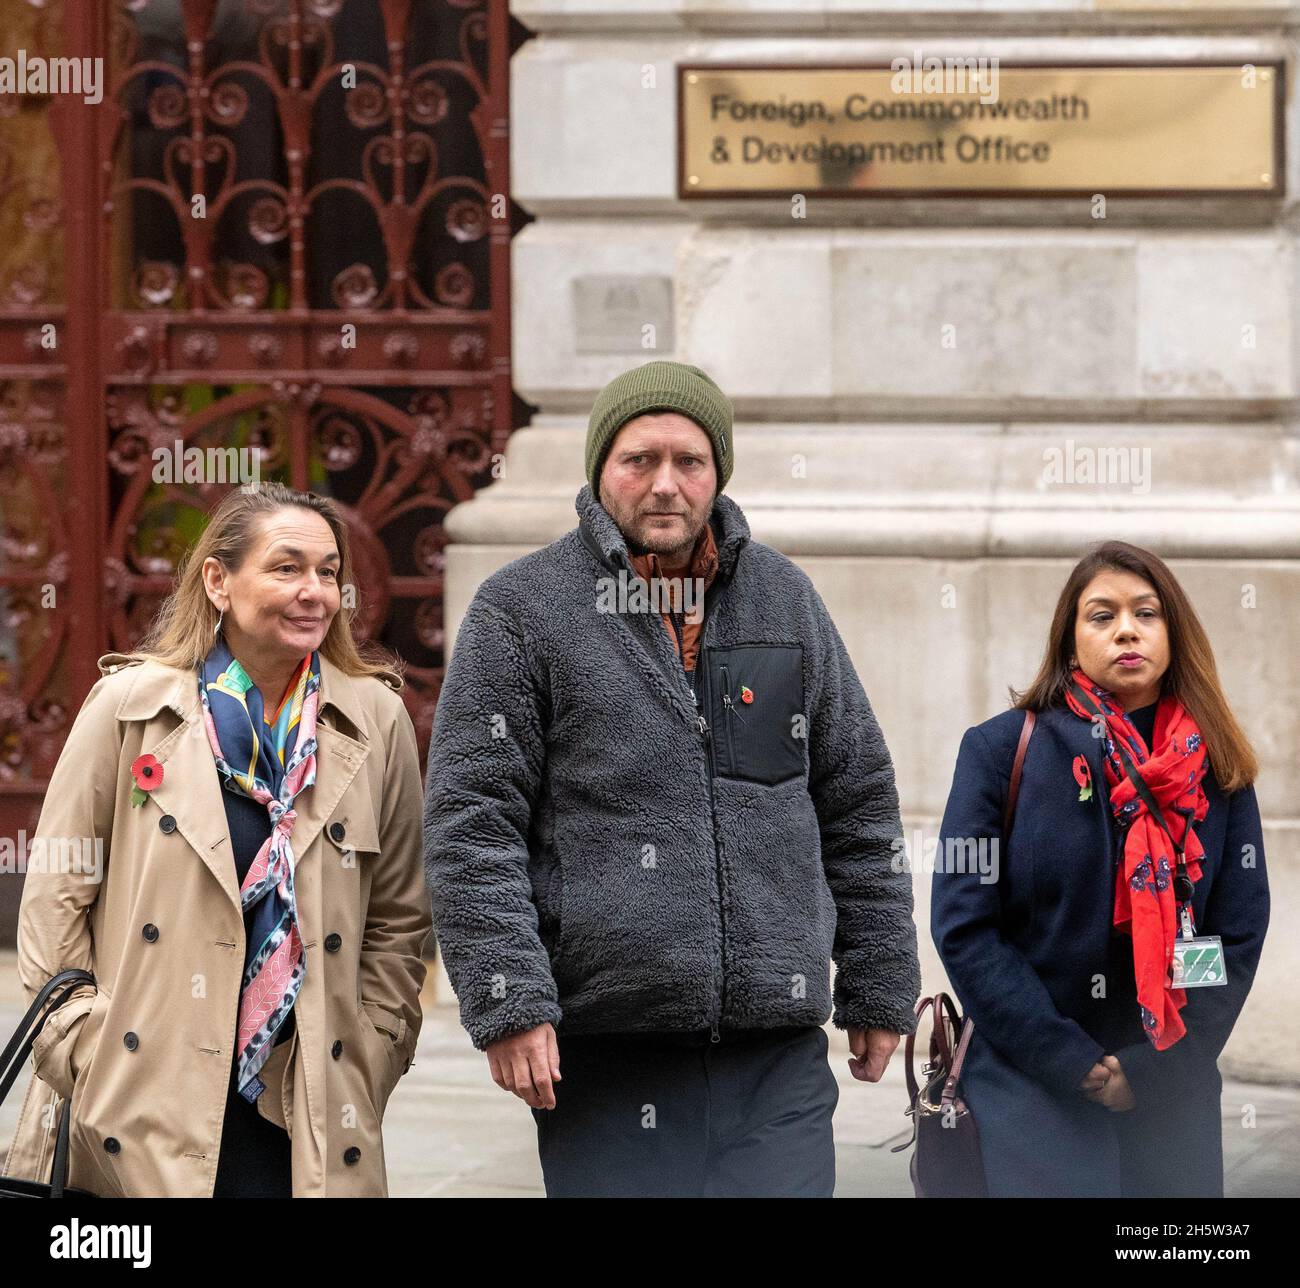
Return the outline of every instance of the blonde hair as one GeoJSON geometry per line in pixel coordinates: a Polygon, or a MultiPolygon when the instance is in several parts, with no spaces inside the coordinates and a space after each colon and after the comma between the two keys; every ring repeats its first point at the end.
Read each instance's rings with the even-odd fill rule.
{"type": "MultiPolygon", "coordinates": [[[[266,518],[284,508],[295,507],[318,514],[329,526],[340,554],[339,585],[351,584],[352,570],[348,530],[334,501],[316,494],[297,491],[277,482],[245,485],[227,494],[210,516],[206,529],[178,566],[174,589],[161,608],[152,629],[131,656],[184,669],[197,669],[211,648],[220,614],[207,595],[203,577],[204,562],[210,557],[218,559],[230,572],[240,569],[266,518]]],[[[348,676],[391,675],[401,684],[401,661],[369,645],[364,655],[352,634],[353,608],[341,607],[331,622],[318,652],[348,676]]]]}

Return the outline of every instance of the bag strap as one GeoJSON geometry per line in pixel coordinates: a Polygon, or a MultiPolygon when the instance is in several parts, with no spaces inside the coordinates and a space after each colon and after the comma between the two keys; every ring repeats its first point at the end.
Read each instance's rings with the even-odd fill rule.
{"type": "MultiPolygon", "coordinates": [[[[4,1100],[24,1065],[36,1040],[50,1016],[78,989],[96,983],[94,975],[82,969],[68,969],[58,973],[43,985],[0,1056],[0,1104],[4,1100]]],[[[50,1198],[63,1198],[67,1183],[69,1164],[71,1113],[68,1099],[64,1097],[61,1107],[50,1176],[50,1198]]]]}
{"type": "MultiPolygon", "coordinates": [[[[909,1102],[914,1105],[921,1089],[916,1079],[914,1069],[915,1038],[920,1026],[920,1021],[926,1010],[933,1009],[929,1051],[930,1066],[947,1071],[955,1058],[945,1029],[945,1018],[952,1023],[954,1033],[961,1032],[965,1037],[965,1030],[953,999],[948,994],[940,992],[934,996],[919,999],[914,1009],[918,1022],[916,1028],[906,1036],[905,1051],[905,1073],[909,1094],[909,1102]]],[[[958,1052],[963,1051],[959,1043],[958,1052]]]]}
{"type": "Polygon", "coordinates": [[[95,984],[95,978],[90,972],[78,969],[68,969],[58,973],[43,985],[0,1056],[0,1104],[2,1104],[28,1057],[36,1040],[50,1015],[56,1010],[79,988],[95,984]],[[53,1001],[48,1000],[57,993],[53,1001]]]}
{"type": "Polygon", "coordinates": [[[1022,771],[1028,745],[1034,729],[1036,718],[1034,711],[1026,709],[1013,764],[1003,820],[1003,842],[1008,839],[1015,813],[1022,771]]]}
{"type": "Polygon", "coordinates": [[[931,1048],[932,1056],[931,1063],[945,1075],[940,1104],[951,1104],[955,1097],[957,1084],[970,1042],[974,1024],[969,1018],[963,1020],[957,1010],[954,1000],[947,993],[938,993],[934,999],[935,1025],[931,1048]],[[944,1022],[946,1017],[951,1023],[958,1042],[954,1053],[950,1047],[944,1022]]]}
{"type": "MultiPolygon", "coordinates": [[[[960,1076],[973,1034],[973,1020],[961,1017],[952,998],[943,992],[919,999],[914,1008],[918,1023],[927,1009],[933,1008],[933,1021],[930,1043],[930,1063],[946,1071],[940,1102],[945,1107],[953,1105],[960,1076]],[[960,1035],[954,1052],[950,1046],[945,1026],[945,1018],[951,1020],[954,1032],[960,1035]]],[[[1035,712],[1026,709],[1014,758],[1003,818],[1003,840],[1008,836],[1014,819],[1024,761],[1036,721],[1035,712]]],[[[893,1148],[891,1152],[897,1152],[910,1146],[917,1133],[918,1102],[920,1091],[913,1068],[915,1035],[914,1031],[907,1035],[905,1049],[905,1073],[909,1096],[908,1114],[912,1117],[912,1137],[906,1142],[893,1148]]]]}
{"type": "MultiPolygon", "coordinates": [[[[939,1061],[946,1074],[941,1095],[941,1105],[948,1106],[953,1103],[961,1073],[973,1034],[974,1024],[972,1018],[961,1019],[951,996],[940,992],[932,999],[921,999],[926,1004],[933,1003],[935,1022],[931,1040],[931,1064],[939,1061]],[[954,1032],[959,1034],[955,1053],[950,1049],[944,1023],[944,1012],[951,1020],[954,1032]]],[[[1026,708],[1013,762],[1003,820],[1003,843],[1008,838],[1014,819],[1025,757],[1036,722],[1035,712],[1026,708]]],[[[912,1071],[912,1040],[909,1034],[907,1053],[907,1074],[911,1102],[914,1106],[919,1092],[912,1071]]],[[[919,1017],[923,1008],[919,1003],[917,1013],[919,1017]]]]}
{"type": "MultiPolygon", "coordinates": [[[[943,1103],[951,1104],[973,1029],[973,1022],[968,1019],[963,1022],[950,995],[941,992],[933,996],[920,998],[913,1009],[918,1021],[917,1027],[905,1037],[905,1074],[909,1095],[909,1105],[904,1114],[912,1118],[912,1133],[908,1140],[892,1148],[890,1152],[899,1152],[909,1147],[916,1138],[918,1117],[918,1102],[922,1090],[915,1077],[914,1066],[915,1037],[925,1010],[933,1009],[930,1042],[930,1065],[937,1072],[944,1071],[943,1103]],[[944,1021],[950,1020],[955,1034],[960,1030],[960,1038],[954,1054],[949,1042],[944,1021]]],[[[932,1086],[934,1079],[932,1075],[925,1085],[932,1086]]]]}
{"type": "Polygon", "coordinates": [[[71,1113],[69,1102],[65,1099],[61,1106],[58,1128],[50,1175],[50,1199],[63,1198],[68,1179],[69,1163],[71,1113]]]}
{"type": "Polygon", "coordinates": [[[952,1051],[945,1025],[945,1017],[951,1022],[954,1035],[960,1034],[962,1022],[954,1001],[947,993],[939,992],[933,999],[933,1023],[930,1046],[930,1062],[932,1066],[948,1069],[952,1060],[952,1051]]]}
{"type": "Polygon", "coordinates": [[[913,1066],[915,1037],[919,1028],[920,1020],[926,1010],[934,1004],[935,999],[931,997],[921,997],[915,1005],[914,1012],[917,1018],[917,1027],[906,1035],[905,1048],[905,1075],[908,1089],[909,1105],[914,1107],[918,1098],[920,1089],[916,1080],[913,1066]]]}
{"type": "Polygon", "coordinates": [[[954,1103],[961,1073],[973,1033],[973,1021],[967,1018],[962,1026],[960,1039],[941,1094],[941,1105],[946,1108],[954,1103]]]}
{"type": "Polygon", "coordinates": [[[908,1089],[908,1107],[903,1113],[912,1119],[912,1132],[907,1141],[891,1148],[891,1152],[897,1153],[911,1146],[917,1135],[918,1107],[920,1089],[916,1080],[913,1066],[915,1038],[920,1024],[920,1020],[926,1010],[933,1006],[935,1001],[934,997],[923,997],[918,999],[914,1007],[917,1023],[913,1030],[906,1035],[905,1044],[905,1076],[908,1089]]]}

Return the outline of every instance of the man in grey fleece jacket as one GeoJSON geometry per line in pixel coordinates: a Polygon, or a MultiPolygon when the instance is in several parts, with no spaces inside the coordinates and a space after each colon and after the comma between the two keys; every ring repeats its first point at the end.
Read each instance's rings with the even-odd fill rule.
{"type": "Polygon", "coordinates": [[[825,1020],[849,1031],[854,1076],[876,1082],[902,1034],[912,1030],[919,977],[910,876],[891,863],[901,828],[892,764],[881,732],[838,633],[810,579],[779,552],[752,540],[742,511],[720,492],[732,470],[732,406],[703,371],[655,361],[616,378],[598,398],[591,415],[577,529],[485,579],[464,617],[438,706],[428,762],[425,849],[437,934],[469,1036],[488,1056],[494,1080],[533,1107],[548,1194],[830,1194],[835,1179],[831,1118],[839,1093],[826,1059],[825,1020]],[[702,629],[687,574],[708,565],[702,629]]]}

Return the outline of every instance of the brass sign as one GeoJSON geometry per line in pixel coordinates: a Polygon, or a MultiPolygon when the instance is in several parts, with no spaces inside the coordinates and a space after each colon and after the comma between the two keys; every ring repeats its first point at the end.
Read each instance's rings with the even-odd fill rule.
{"type": "Polygon", "coordinates": [[[1283,69],[1281,63],[1005,66],[994,60],[915,59],[884,66],[684,66],[679,68],[679,196],[689,197],[812,196],[1055,196],[1078,195],[1204,196],[1245,193],[1278,196],[1282,191],[1283,69]]]}

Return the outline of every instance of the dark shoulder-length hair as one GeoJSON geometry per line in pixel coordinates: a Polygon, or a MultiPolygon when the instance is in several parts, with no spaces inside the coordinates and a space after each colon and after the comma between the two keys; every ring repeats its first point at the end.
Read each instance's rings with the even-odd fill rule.
{"type": "Polygon", "coordinates": [[[1133,573],[1148,582],[1159,596],[1168,634],[1170,665],[1162,678],[1161,693],[1177,696],[1200,727],[1215,776],[1222,789],[1231,792],[1255,782],[1259,765],[1249,741],[1230,708],[1221,686],[1209,639],[1187,595],[1168,566],[1154,553],[1121,541],[1106,541],[1091,549],[1074,567],[1061,592],[1052,618],[1046,650],[1036,677],[1024,692],[1010,691],[1013,707],[1038,712],[1052,706],[1063,706],[1072,673],[1070,662],[1075,653],[1074,629],[1080,595],[1097,574],[1107,569],[1133,573]]]}

